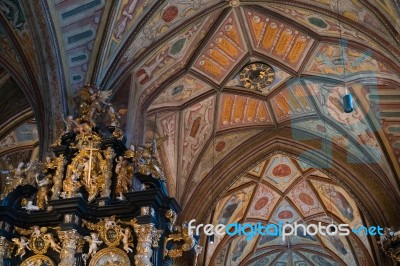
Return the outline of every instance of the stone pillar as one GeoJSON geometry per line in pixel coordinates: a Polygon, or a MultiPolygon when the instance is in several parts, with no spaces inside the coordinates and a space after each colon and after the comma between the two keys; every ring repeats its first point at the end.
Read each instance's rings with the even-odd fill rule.
{"type": "Polygon", "coordinates": [[[10,243],[4,236],[0,236],[0,266],[4,266],[4,260],[2,259],[9,257],[10,253],[9,255],[10,249],[9,251],[10,243]]]}
{"type": "Polygon", "coordinates": [[[62,243],[62,248],[60,254],[60,262],[57,266],[70,266],[74,265],[76,261],[75,254],[80,251],[78,249],[82,242],[82,236],[74,229],[71,230],[58,232],[59,237],[62,243]]]}
{"type": "Polygon", "coordinates": [[[157,231],[154,226],[153,224],[137,224],[135,225],[134,226],[135,232],[137,236],[138,241],[136,249],[135,261],[135,265],[140,266],[151,266],[153,265],[151,261],[151,259],[153,251],[152,252],[153,239],[157,231]]]}

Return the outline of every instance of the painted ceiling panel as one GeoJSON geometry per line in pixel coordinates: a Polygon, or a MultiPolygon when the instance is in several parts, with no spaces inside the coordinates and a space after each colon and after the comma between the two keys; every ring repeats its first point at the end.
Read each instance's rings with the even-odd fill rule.
{"type": "Polygon", "coordinates": [[[249,174],[253,175],[257,177],[261,177],[262,173],[263,173],[264,167],[266,163],[266,161],[264,161],[260,163],[249,171],[249,174]]]}
{"type": "Polygon", "coordinates": [[[336,235],[334,236],[321,236],[321,239],[324,245],[329,248],[332,252],[336,254],[349,266],[355,266],[357,265],[357,261],[351,251],[351,249],[345,237],[336,235]]]}
{"type": "Polygon", "coordinates": [[[279,254],[277,253],[275,253],[264,257],[262,257],[250,263],[249,266],[260,266],[271,265],[271,264],[279,254]]]}
{"type": "Polygon", "coordinates": [[[138,24],[141,19],[142,19],[155,3],[155,1],[143,0],[124,0],[116,2],[118,6],[114,17],[113,17],[111,29],[108,33],[107,40],[102,56],[103,60],[101,60],[100,65],[102,68],[102,72],[106,70],[112,61],[110,61],[117,53],[121,46],[138,24]]]}
{"type": "Polygon", "coordinates": [[[91,57],[95,40],[97,35],[97,30],[104,10],[105,2],[104,0],[86,0],[78,2],[70,0],[54,3],[53,1],[49,1],[49,5],[55,9],[55,19],[57,20],[59,39],[63,44],[63,52],[66,59],[66,67],[69,77],[66,81],[70,83],[67,87],[69,88],[71,94],[74,95],[75,91],[84,85],[88,68],[89,61],[91,57]]]}
{"type": "Polygon", "coordinates": [[[165,89],[158,96],[153,102],[149,108],[149,110],[159,108],[165,106],[171,107],[172,106],[180,106],[200,95],[213,89],[212,87],[196,78],[190,75],[186,75],[179,79],[165,89]]]}
{"type": "Polygon", "coordinates": [[[318,254],[311,253],[302,251],[298,252],[305,257],[315,265],[318,266],[322,265],[327,266],[339,266],[340,264],[329,259],[325,256],[318,254]]]}
{"type": "MultiPolygon", "coordinates": [[[[35,47],[36,46],[32,45],[33,41],[32,39],[31,24],[27,23],[27,16],[22,4],[17,0],[9,0],[5,1],[0,1],[0,15],[4,16],[15,37],[18,41],[18,43],[21,47],[25,56],[28,60],[31,69],[36,75],[38,70],[37,67],[37,60],[35,47]]],[[[16,54],[15,47],[7,37],[3,25],[0,25],[0,51],[10,52],[10,55],[4,54],[1,55],[4,56],[8,59],[12,59],[17,60],[18,64],[21,64],[20,58],[16,54]]],[[[10,61],[6,60],[12,64],[17,62],[10,60],[10,61]]],[[[26,71],[20,71],[21,74],[26,71]]]]}
{"type": "Polygon", "coordinates": [[[38,144],[39,140],[37,126],[34,122],[30,122],[28,121],[19,126],[5,136],[0,140],[0,154],[4,154],[8,150],[18,147],[29,146],[33,146],[38,144]]]}
{"type": "Polygon", "coordinates": [[[226,17],[205,47],[196,61],[193,68],[216,83],[219,84],[243,57],[247,53],[247,48],[238,18],[235,12],[231,11],[226,17]]]}
{"type": "MultiPolygon", "coordinates": [[[[129,45],[122,57],[122,60],[118,64],[116,68],[118,72],[116,73],[120,73],[151,45],[155,43],[163,37],[171,35],[172,30],[194,16],[197,12],[201,12],[215,2],[206,0],[192,1],[186,1],[175,0],[171,1],[168,1],[155,11],[151,18],[141,27],[139,32],[129,45]]],[[[103,76],[108,68],[108,66],[103,66],[103,76]]],[[[112,58],[115,53],[107,52],[109,53],[108,57],[112,58]]],[[[194,22],[195,26],[199,23],[198,21],[194,22]]],[[[115,52],[118,48],[113,48],[115,52]]],[[[110,60],[109,65],[113,62],[110,60]]],[[[202,21],[204,21],[203,17],[202,21]]]]}
{"type": "Polygon", "coordinates": [[[388,0],[382,0],[378,1],[370,0],[366,0],[370,3],[376,7],[379,11],[383,13],[386,18],[387,15],[388,20],[399,33],[400,31],[400,20],[399,3],[388,0]]]}
{"type": "Polygon", "coordinates": [[[268,218],[271,214],[273,208],[276,204],[280,198],[280,195],[272,189],[267,186],[263,184],[259,184],[261,185],[258,187],[253,199],[252,198],[252,203],[248,212],[247,215],[248,218],[262,218],[265,220],[269,219],[268,218]]]}
{"type": "Polygon", "coordinates": [[[162,148],[159,150],[162,154],[163,164],[166,174],[168,190],[171,195],[176,195],[176,188],[177,180],[176,182],[177,172],[177,157],[178,145],[179,123],[179,115],[178,111],[173,113],[163,113],[159,114],[159,118],[157,122],[158,131],[165,139],[162,143],[162,148]]]}
{"type": "MultiPolygon", "coordinates": [[[[331,120],[345,132],[347,136],[351,136],[353,141],[358,149],[366,150],[370,157],[368,158],[358,158],[367,161],[361,161],[365,163],[376,162],[385,170],[387,175],[392,183],[396,185],[396,182],[391,171],[386,158],[375,134],[379,128],[375,129],[369,123],[367,116],[361,108],[357,107],[359,101],[355,100],[355,111],[350,114],[344,113],[341,105],[342,99],[345,93],[345,88],[337,85],[326,82],[322,82],[306,81],[307,85],[310,89],[312,94],[319,106],[323,115],[331,120]]],[[[365,112],[371,115],[372,110],[368,108],[365,112]]],[[[339,138],[343,135],[341,134],[339,138]]]]}
{"type": "Polygon", "coordinates": [[[304,89],[300,83],[296,81],[287,85],[287,86],[274,96],[272,98],[270,101],[276,118],[278,122],[281,122],[307,115],[315,113],[313,104],[310,102],[308,94],[304,89]]]}
{"type": "Polygon", "coordinates": [[[187,202],[191,197],[199,185],[209,173],[213,167],[217,164],[222,160],[228,158],[229,154],[235,149],[253,137],[257,134],[262,130],[254,129],[245,131],[226,134],[216,137],[208,146],[204,148],[204,154],[198,158],[198,162],[194,171],[191,175],[190,180],[187,181],[191,183],[187,187],[187,192],[188,194],[185,200],[187,202]]]}
{"type": "Polygon", "coordinates": [[[239,262],[243,260],[252,251],[257,239],[258,238],[254,238],[250,240],[246,240],[246,236],[241,236],[243,237],[239,237],[232,241],[231,246],[231,247],[227,260],[227,266],[234,266],[239,264],[239,262]]]}
{"type": "Polygon", "coordinates": [[[171,37],[165,45],[161,46],[134,70],[134,74],[139,86],[141,92],[144,91],[141,97],[140,103],[163,84],[165,82],[180,70],[184,69],[193,53],[193,47],[197,47],[217,18],[217,14],[212,16],[206,17],[202,21],[198,21],[184,29],[176,35],[171,37]]]}
{"type": "Polygon", "coordinates": [[[289,198],[302,213],[304,217],[310,216],[319,213],[324,212],[324,210],[312,189],[304,179],[292,189],[288,195],[289,198]]]}
{"type": "Polygon", "coordinates": [[[215,224],[219,223],[226,224],[233,223],[241,220],[244,216],[254,190],[254,184],[245,188],[242,188],[231,194],[222,199],[218,204],[216,208],[216,214],[214,217],[215,224]]]}
{"type": "Polygon", "coordinates": [[[248,183],[253,181],[255,180],[249,177],[243,177],[239,179],[235,182],[234,182],[232,186],[230,186],[230,190],[232,190],[241,186],[246,183],[248,183]]]}
{"type": "MultiPolygon", "coordinates": [[[[332,223],[332,217],[326,216],[332,213],[336,216],[335,223],[347,223],[352,228],[356,228],[362,224],[361,215],[355,202],[347,192],[330,179],[316,179],[312,176],[325,176],[317,169],[310,169],[307,174],[302,174],[296,165],[300,165],[299,161],[282,155],[278,155],[260,164],[267,169],[263,171],[268,175],[271,171],[280,172],[274,174],[279,176],[283,174],[295,176],[296,183],[288,188],[286,192],[282,195],[270,184],[265,183],[262,179],[251,179],[245,176],[240,187],[228,190],[228,194],[218,201],[213,217],[213,224],[228,224],[236,221],[253,223],[258,220],[267,224],[291,223],[295,222],[304,223],[303,217],[314,217],[306,221],[305,225],[320,223],[332,223]],[[254,182],[260,182],[256,188],[254,182]],[[310,176],[310,171],[316,172],[310,176]],[[328,214],[324,211],[326,207],[328,214]],[[272,211],[272,215],[268,214],[272,211]],[[315,218],[319,214],[319,218],[315,218]]],[[[293,265],[339,265],[333,260],[341,261],[337,258],[342,258],[346,265],[356,265],[357,261],[366,261],[371,264],[371,247],[366,236],[357,237],[352,235],[350,240],[344,237],[330,237],[322,238],[318,236],[304,235],[300,229],[297,236],[290,236],[283,240],[281,236],[276,236],[269,234],[259,237],[255,244],[249,243],[237,237],[231,243],[228,236],[224,236],[224,241],[212,246],[212,250],[221,250],[221,245],[226,247],[230,243],[230,250],[223,249],[224,252],[218,255],[219,265],[224,265],[221,260],[225,260],[226,265],[259,265],[263,262],[268,261],[266,265],[287,265],[293,262],[293,265]],[[355,254],[351,253],[354,248],[355,254]],[[237,250],[233,252],[236,246],[237,250]]],[[[212,255],[211,251],[207,256],[209,261],[212,255]]]]}
{"type": "Polygon", "coordinates": [[[243,127],[257,125],[272,125],[273,123],[270,115],[268,110],[267,103],[264,101],[256,98],[230,94],[222,94],[220,102],[220,106],[219,123],[218,125],[220,130],[225,129],[239,127],[243,127]]]}
{"type": "Polygon", "coordinates": [[[193,167],[197,157],[198,157],[204,146],[210,137],[213,129],[214,112],[215,104],[215,97],[212,96],[185,109],[182,113],[180,128],[181,145],[179,148],[179,155],[180,153],[178,168],[180,173],[179,178],[178,187],[184,188],[190,172],[193,167]]]}
{"type": "Polygon", "coordinates": [[[295,28],[255,10],[249,9],[244,9],[243,12],[250,29],[252,45],[254,49],[283,63],[297,71],[311,46],[314,40],[307,35],[295,28]]]}
{"type": "Polygon", "coordinates": [[[350,79],[359,77],[363,74],[370,78],[384,77],[398,81],[400,80],[398,76],[385,64],[379,60],[375,59],[372,51],[368,50],[363,52],[347,47],[346,43],[338,44],[320,43],[311,57],[311,59],[305,68],[304,73],[316,75],[320,77],[343,78],[350,79]]]}
{"type": "Polygon", "coordinates": [[[364,86],[363,90],[357,89],[356,91],[362,101],[365,101],[365,105],[370,106],[371,108],[370,112],[380,125],[379,132],[382,132],[389,144],[388,150],[393,150],[393,156],[396,161],[400,162],[400,107],[399,103],[400,97],[400,92],[398,89],[391,86],[382,86],[376,85],[374,86],[364,86]]]}
{"type": "Polygon", "coordinates": [[[301,173],[289,158],[285,156],[277,155],[278,156],[272,157],[266,169],[263,179],[278,189],[282,192],[285,192],[288,187],[299,177],[301,173]]]}
{"type": "Polygon", "coordinates": [[[285,200],[282,200],[276,208],[275,211],[270,220],[270,222],[277,224],[279,224],[279,222],[285,223],[289,223],[300,222],[301,220],[301,216],[289,202],[285,200]]]}
{"type": "MultiPolygon", "coordinates": [[[[384,25],[375,15],[358,0],[340,1],[338,9],[336,1],[323,1],[299,0],[302,2],[323,8],[324,9],[332,12],[330,17],[317,12],[301,8],[287,6],[271,3],[265,3],[262,5],[300,23],[315,30],[323,35],[335,33],[336,37],[339,33],[339,29],[337,25],[337,14],[339,10],[340,15],[349,19],[360,25],[369,25],[368,30],[372,30],[377,34],[387,39],[390,34],[386,27],[384,25]]],[[[342,26],[342,35],[350,39],[356,40],[360,38],[367,38],[365,34],[356,33],[356,30],[355,30],[341,22],[342,26]]],[[[397,43],[393,37],[387,40],[394,45],[397,43]]],[[[368,38],[370,43],[371,38],[368,38]]]]}

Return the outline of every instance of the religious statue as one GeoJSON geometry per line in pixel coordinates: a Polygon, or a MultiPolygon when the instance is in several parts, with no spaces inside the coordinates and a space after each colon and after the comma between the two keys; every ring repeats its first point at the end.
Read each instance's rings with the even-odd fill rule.
{"type": "Polygon", "coordinates": [[[64,156],[65,155],[59,155],[59,156],[51,161],[51,163],[46,164],[45,163],[46,167],[45,173],[49,172],[49,169],[56,169],[56,171],[53,177],[53,184],[54,182],[52,189],[51,188],[52,194],[51,199],[59,199],[61,193],[62,187],[62,183],[64,171],[64,168],[67,162],[67,161],[64,156]]]}
{"type": "Polygon", "coordinates": [[[122,240],[123,244],[123,248],[126,252],[127,253],[133,252],[133,251],[129,246],[133,245],[132,244],[132,242],[130,240],[131,235],[131,231],[129,227],[127,227],[123,229],[123,236],[122,240]]]}
{"type": "Polygon", "coordinates": [[[76,169],[71,169],[72,173],[69,174],[63,182],[63,190],[62,197],[65,198],[70,198],[77,197],[78,195],[78,191],[82,185],[80,181],[79,182],[80,174],[76,169]]]}
{"type": "Polygon", "coordinates": [[[109,106],[108,109],[108,113],[110,117],[111,120],[111,124],[110,125],[114,127],[119,127],[120,125],[119,119],[122,117],[116,112],[115,111],[113,107],[111,106],[109,106]]]}
{"type": "Polygon", "coordinates": [[[89,236],[84,237],[84,238],[89,244],[89,250],[87,254],[88,257],[93,255],[96,254],[98,247],[98,245],[102,244],[104,242],[100,240],[99,241],[98,234],[94,232],[91,232],[89,236]]]}
{"type": "Polygon", "coordinates": [[[26,249],[31,250],[29,246],[30,241],[26,238],[26,237],[22,236],[19,238],[12,238],[12,240],[17,246],[17,250],[15,254],[15,256],[20,256],[21,260],[26,253],[26,249]]]}
{"type": "Polygon", "coordinates": [[[38,187],[38,190],[36,198],[36,202],[37,206],[41,209],[44,209],[45,205],[48,201],[49,199],[48,195],[50,191],[50,187],[52,184],[52,175],[50,174],[48,174],[41,179],[39,179],[39,176],[36,176],[36,183],[38,187]]]}
{"type": "Polygon", "coordinates": [[[100,163],[100,164],[102,171],[104,181],[101,190],[101,196],[104,197],[109,197],[111,192],[110,188],[111,186],[111,180],[113,172],[112,173],[113,164],[113,160],[115,156],[115,154],[114,150],[110,147],[108,147],[103,153],[105,160],[100,163]]]}
{"type": "Polygon", "coordinates": [[[117,175],[116,193],[120,196],[116,198],[122,200],[124,199],[123,193],[126,193],[129,189],[131,185],[131,177],[133,174],[133,168],[123,156],[119,156],[117,161],[117,158],[116,160],[117,164],[115,168],[115,172],[117,175]]]}
{"type": "Polygon", "coordinates": [[[63,135],[68,133],[72,133],[76,130],[77,126],[77,122],[74,120],[73,116],[70,115],[65,118],[62,116],[64,124],[65,124],[65,129],[63,133],[63,135]]]}
{"type": "Polygon", "coordinates": [[[60,245],[56,243],[56,242],[52,234],[50,233],[46,233],[44,236],[44,240],[49,243],[50,247],[55,251],[59,253],[60,253],[61,249],[60,245]]]}
{"type": "Polygon", "coordinates": [[[11,167],[7,172],[9,174],[6,178],[5,189],[4,187],[3,195],[6,195],[12,191],[17,187],[23,185],[28,184],[26,173],[29,169],[24,167],[25,163],[24,162],[20,162],[17,167],[16,169],[15,169],[11,167]]]}

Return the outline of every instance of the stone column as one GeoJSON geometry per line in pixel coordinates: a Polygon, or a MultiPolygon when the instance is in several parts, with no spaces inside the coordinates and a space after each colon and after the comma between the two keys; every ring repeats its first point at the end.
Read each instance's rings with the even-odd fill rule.
{"type": "Polygon", "coordinates": [[[0,236],[0,266],[4,266],[4,263],[3,259],[7,257],[8,257],[9,253],[10,242],[3,236],[0,236]]]}
{"type": "Polygon", "coordinates": [[[82,236],[74,229],[71,230],[58,232],[59,237],[62,243],[62,248],[60,254],[60,262],[57,266],[71,266],[75,264],[76,260],[75,255],[79,250],[77,250],[81,244],[82,242],[82,236]]]}
{"type": "Polygon", "coordinates": [[[157,231],[154,226],[153,224],[145,224],[141,225],[139,224],[135,224],[134,227],[136,235],[137,235],[138,241],[136,249],[135,261],[135,265],[140,266],[151,266],[153,265],[151,261],[152,253],[152,249],[153,239],[157,231]]]}

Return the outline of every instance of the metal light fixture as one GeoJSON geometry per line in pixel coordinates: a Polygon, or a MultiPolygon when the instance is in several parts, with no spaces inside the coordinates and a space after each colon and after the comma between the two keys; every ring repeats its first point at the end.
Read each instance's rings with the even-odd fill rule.
{"type": "MultiPolygon", "coordinates": [[[[343,100],[344,112],[347,113],[351,113],[354,109],[353,105],[352,96],[352,95],[348,93],[343,96],[343,100]]],[[[347,87],[346,90],[347,92],[347,87]]]]}
{"type": "Polygon", "coordinates": [[[337,17],[339,28],[340,40],[341,40],[340,44],[341,52],[341,59],[343,71],[344,79],[344,83],[346,91],[346,92],[342,99],[343,99],[343,105],[345,114],[346,113],[351,113],[354,109],[353,103],[352,96],[348,91],[346,79],[347,79],[346,74],[345,59],[346,57],[344,56],[345,50],[343,47],[342,42],[342,27],[340,22],[339,13],[339,1],[341,0],[337,0],[337,17]]]}
{"type": "Polygon", "coordinates": [[[213,234],[209,236],[209,243],[212,244],[213,244],[215,239],[213,238],[215,238],[214,234],[213,234]]]}

